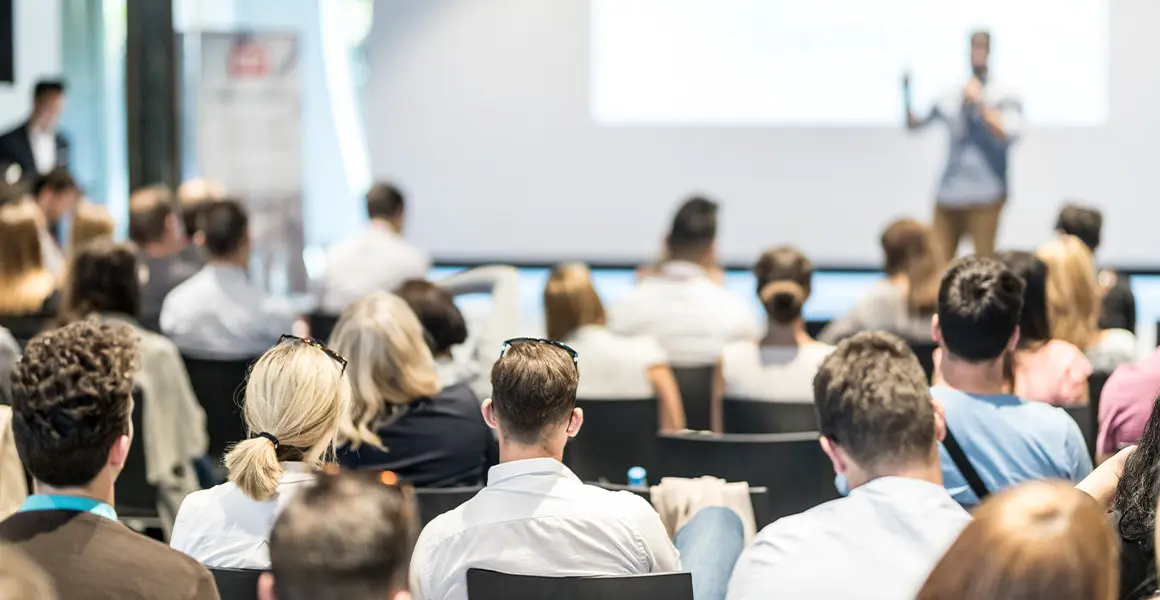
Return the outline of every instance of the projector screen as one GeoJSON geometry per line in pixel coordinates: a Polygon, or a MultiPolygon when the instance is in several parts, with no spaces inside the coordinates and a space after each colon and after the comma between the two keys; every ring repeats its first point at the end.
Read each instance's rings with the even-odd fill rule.
{"type": "Polygon", "coordinates": [[[917,106],[927,106],[950,90],[959,89],[970,75],[967,43],[971,32],[982,27],[992,33],[995,44],[990,70],[993,79],[1015,86],[1024,103],[1025,116],[1037,126],[1101,125],[1107,117],[1108,0],[592,0],[590,31],[592,115],[603,124],[898,126],[902,104],[900,78],[909,71],[917,106]]]}
{"type": "Polygon", "coordinates": [[[993,77],[1022,96],[1028,123],[1010,155],[1010,196],[1002,214],[998,244],[1001,249],[1031,249],[1050,237],[1060,204],[1075,198],[1102,208],[1106,218],[1100,262],[1125,267],[1156,267],[1155,232],[1160,216],[1160,181],[1153,177],[1160,94],[1160,2],[1149,0],[1088,0],[627,0],[412,0],[376,3],[361,101],[374,176],[397,181],[408,194],[407,235],[445,262],[586,260],[611,264],[655,260],[676,204],[693,192],[721,201],[720,260],[740,267],[774,244],[795,244],[821,267],[879,267],[879,233],[890,220],[907,215],[928,221],[948,149],[947,127],[905,131],[900,87],[903,70],[913,71],[916,111],[923,112],[938,93],[961,85],[968,73],[968,31],[985,26],[993,32],[993,77]]]}

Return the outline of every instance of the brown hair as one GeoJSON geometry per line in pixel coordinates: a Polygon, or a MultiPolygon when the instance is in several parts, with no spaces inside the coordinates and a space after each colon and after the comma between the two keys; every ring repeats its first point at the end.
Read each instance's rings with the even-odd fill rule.
{"type": "Polygon", "coordinates": [[[225,188],[219,183],[208,179],[195,178],[182,183],[178,189],[178,200],[186,233],[191,236],[196,232],[200,231],[201,212],[210,205],[225,198],[225,188]]]}
{"type": "Polygon", "coordinates": [[[544,289],[544,305],[547,337],[554,340],[563,340],[582,326],[593,324],[604,325],[606,318],[604,306],[593,284],[588,267],[582,263],[562,263],[553,268],[544,289]]]}
{"type": "Polygon", "coordinates": [[[1102,305],[1094,261],[1091,252],[1083,242],[1071,235],[1063,235],[1042,245],[1035,254],[1047,264],[1047,299],[1051,337],[1068,342],[1083,350],[1096,341],[1099,335],[1098,322],[1102,305]]]}
{"type": "Polygon", "coordinates": [[[929,227],[913,219],[899,219],[888,225],[881,235],[881,244],[885,259],[885,272],[889,276],[904,274],[908,280],[907,304],[912,315],[933,314],[936,309],[940,280],[945,266],[935,250],[932,236],[929,227]]]}
{"type": "Polygon", "coordinates": [[[909,346],[895,335],[883,332],[862,332],[843,340],[821,364],[814,380],[814,397],[820,433],[844,449],[863,469],[883,471],[930,461],[935,450],[935,417],[929,386],[924,371],[909,346]]]}
{"type": "Polygon", "coordinates": [[[87,244],[100,239],[113,239],[115,224],[110,213],[102,206],[89,202],[81,202],[77,206],[73,219],[70,236],[70,254],[74,254],[87,244]]]}
{"type": "Polygon", "coordinates": [[[1024,484],[991,496],[974,513],[974,518],[935,567],[918,595],[916,600],[1114,600],[1118,598],[1119,576],[1119,544],[1102,508],[1090,496],[1066,483],[1041,481],[1024,484]]]}
{"type": "Polygon", "coordinates": [[[132,245],[115,243],[110,239],[100,239],[83,247],[74,257],[68,273],[62,312],[62,320],[67,322],[84,318],[94,313],[118,313],[135,317],[139,315],[141,308],[141,294],[137,251],[132,245]]]}
{"type": "Polygon", "coordinates": [[[454,302],[452,295],[445,289],[428,281],[415,279],[404,282],[395,293],[403,299],[417,316],[422,326],[428,343],[434,355],[439,356],[450,353],[453,347],[465,342],[468,334],[464,317],[454,302]]]}
{"type": "Polygon", "coordinates": [[[769,316],[778,324],[789,324],[800,318],[803,306],[811,291],[811,283],[814,267],[807,257],[795,248],[788,246],[780,246],[766,251],[761,255],[753,269],[757,282],[757,294],[769,316]]]}
{"type": "Polygon", "coordinates": [[[405,208],[405,200],[402,191],[392,183],[380,182],[374,184],[365,194],[366,205],[369,218],[391,219],[397,217],[405,208]]]}
{"type": "Polygon", "coordinates": [[[491,375],[493,405],[505,436],[519,443],[533,445],[540,442],[549,428],[567,425],[575,403],[579,374],[572,357],[563,349],[549,344],[532,341],[513,342],[493,367],[491,375]]]}
{"type": "Polygon", "coordinates": [[[339,475],[319,475],[317,482],[294,496],[277,518],[270,535],[269,550],[275,596],[280,600],[312,600],[320,598],[342,598],[346,600],[379,600],[407,587],[408,570],[417,532],[416,510],[410,498],[396,487],[383,485],[377,473],[356,472],[339,475]]]}
{"type": "Polygon", "coordinates": [[[173,196],[166,186],[158,184],[145,187],[133,192],[129,200],[129,238],[139,245],[143,245],[162,240],[165,236],[171,216],[176,217],[177,213],[173,196]]]}
{"type": "Polygon", "coordinates": [[[43,214],[33,201],[17,200],[0,205],[0,312],[8,314],[26,314],[38,311],[56,288],[56,278],[45,268],[41,239],[41,232],[45,226],[43,214]]]}

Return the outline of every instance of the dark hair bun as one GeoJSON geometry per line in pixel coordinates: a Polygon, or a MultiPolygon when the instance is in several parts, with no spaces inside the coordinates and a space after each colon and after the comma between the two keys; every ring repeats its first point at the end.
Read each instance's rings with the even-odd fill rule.
{"type": "Polygon", "coordinates": [[[759,296],[771,318],[781,324],[788,324],[800,317],[807,294],[801,285],[791,280],[779,280],[768,283],[761,289],[759,296]]]}

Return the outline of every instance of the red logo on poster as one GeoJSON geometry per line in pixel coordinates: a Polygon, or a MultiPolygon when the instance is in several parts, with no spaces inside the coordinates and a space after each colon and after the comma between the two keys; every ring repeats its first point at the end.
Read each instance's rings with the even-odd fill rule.
{"type": "Polygon", "coordinates": [[[232,47],[228,60],[228,71],[231,78],[258,78],[266,76],[268,72],[268,59],[265,49],[259,44],[248,41],[240,41],[232,47]]]}

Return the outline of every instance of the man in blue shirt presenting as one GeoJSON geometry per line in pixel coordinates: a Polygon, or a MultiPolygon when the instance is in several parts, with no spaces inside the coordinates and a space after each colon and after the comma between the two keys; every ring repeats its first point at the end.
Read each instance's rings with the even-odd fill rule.
{"type": "Polygon", "coordinates": [[[987,31],[976,31],[970,37],[970,57],[971,75],[962,87],[945,94],[924,117],[917,116],[912,108],[909,73],[903,79],[905,105],[908,130],[918,130],[936,121],[944,122],[950,131],[949,155],[937,192],[933,229],[937,244],[948,261],[954,258],[960,240],[965,234],[971,237],[976,255],[991,255],[994,251],[1000,213],[1008,195],[1008,150],[1017,138],[1022,109],[1018,97],[991,80],[988,65],[992,38],[987,31]]]}

